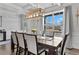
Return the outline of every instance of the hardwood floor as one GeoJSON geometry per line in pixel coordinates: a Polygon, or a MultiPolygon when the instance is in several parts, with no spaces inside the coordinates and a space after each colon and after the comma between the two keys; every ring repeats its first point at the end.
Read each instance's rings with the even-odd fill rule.
{"type": "MultiPolygon", "coordinates": [[[[11,46],[10,42],[2,45],[0,45],[0,55],[15,55],[15,53],[11,53],[11,46]]],[[[72,50],[66,49],[66,54],[69,55],[79,55],[79,50],[77,49],[70,49],[72,50]]]]}
{"type": "Polygon", "coordinates": [[[66,50],[67,54],[72,55],[79,55],[79,49],[68,49],[66,50]]]}
{"type": "Polygon", "coordinates": [[[0,55],[11,55],[11,51],[10,44],[3,44],[5,45],[0,45],[0,55]]]}

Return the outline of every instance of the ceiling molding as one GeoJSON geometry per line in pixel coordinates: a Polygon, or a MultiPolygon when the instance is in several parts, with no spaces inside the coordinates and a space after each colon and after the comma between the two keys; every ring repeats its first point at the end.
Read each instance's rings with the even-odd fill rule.
{"type": "MultiPolygon", "coordinates": [[[[54,3],[0,3],[0,10],[2,10],[6,12],[7,13],[20,14],[24,14],[30,10],[28,9],[37,8],[35,7],[39,8],[37,7],[43,8],[47,10],[49,10],[47,9],[52,10],[58,8],[54,5],[52,4],[54,3]],[[52,8],[51,9],[51,7],[52,7],[52,8]]],[[[67,4],[63,4],[63,6],[68,6],[70,4],[65,3],[67,4]]]]}

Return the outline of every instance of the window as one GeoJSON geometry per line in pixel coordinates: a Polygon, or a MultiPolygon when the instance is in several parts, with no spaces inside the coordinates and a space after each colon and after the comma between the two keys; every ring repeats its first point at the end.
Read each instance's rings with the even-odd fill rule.
{"type": "Polygon", "coordinates": [[[44,27],[45,35],[47,36],[51,35],[49,36],[53,35],[52,31],[53,33],[53,20],[51,19],[53,19],[52,15],[46,15],[44,19],[44,27]]]}
{"type": "Polygon", "coordinates": [[[63,12],[58,13],[54,14],[54,30],[57,32],[61,32],[62,31],[63,21],[63,12]]]}
{"type": "Polygon", "coordinates": [[[44,29],[45,35],[49,35],[49,36],[53,35],[53,32],[56,33],[57,37],[58,36],[62,33],[63,21],[63,12],[57,12],[59,13],[54,13],[54,15],[50,14],[51,15],[45,15],[44,20],[44,29]]]}

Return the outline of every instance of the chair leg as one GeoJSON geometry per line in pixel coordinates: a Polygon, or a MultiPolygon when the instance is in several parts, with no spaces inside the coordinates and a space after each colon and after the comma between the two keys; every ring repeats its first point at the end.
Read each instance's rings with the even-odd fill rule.
{"type": "Polygon", "coordinates": [[[25,55],[26,53],[25,54],[26,50],[21,47],[19,47],[18,55],[19,54],[20,55],[23,51],[24,53],[25,55]]]}
{"type": "Polygon", "coordinates": [[[17,56],[18,54],[18,49],[17,47],[16,54],[17,56]]]}
{"type": "Polygon", "coordinates": [[[45,51],[45,55],[48,55],[48,53],[49,52],[45,51]]]}
{"type": "Polygon", "coordinates": [[[19,46],[17,46],[16,53],[16,55],[19,55],[19,46]]]}
{"type": "Polygon", "coordinates": [[[20,56],[20,54],[22,50],[22,48],[20,46],[19,49],[18,53],[20,56]]]}
{"type": "Polygon", "coordinates": [[[63,54],[66,55],[66,53],[63,54]]]}
{"type": "Polygon", "coordinates": [[[28,50],[24,49],[24,55],[26,55],[26,51],[28,50]]]}
{"type": "Polygon", "coordinates": [[[14,44],[11,44],[11,51],[13,54],[14,50],[14,44]]]}
{"type": "Polygon", "coordinates": [[[29,56],[30,54],[29,50],[28,52],[27,52],[29,56]]]}

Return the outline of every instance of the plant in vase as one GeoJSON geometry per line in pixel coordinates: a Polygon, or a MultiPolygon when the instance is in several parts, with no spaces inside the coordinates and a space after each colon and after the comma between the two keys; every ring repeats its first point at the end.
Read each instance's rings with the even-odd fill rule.
{"type": "Polygon", "coordinates": [[[32,29],[32,32],[35,33],[36,31],[36,29],[32,29]]]}

